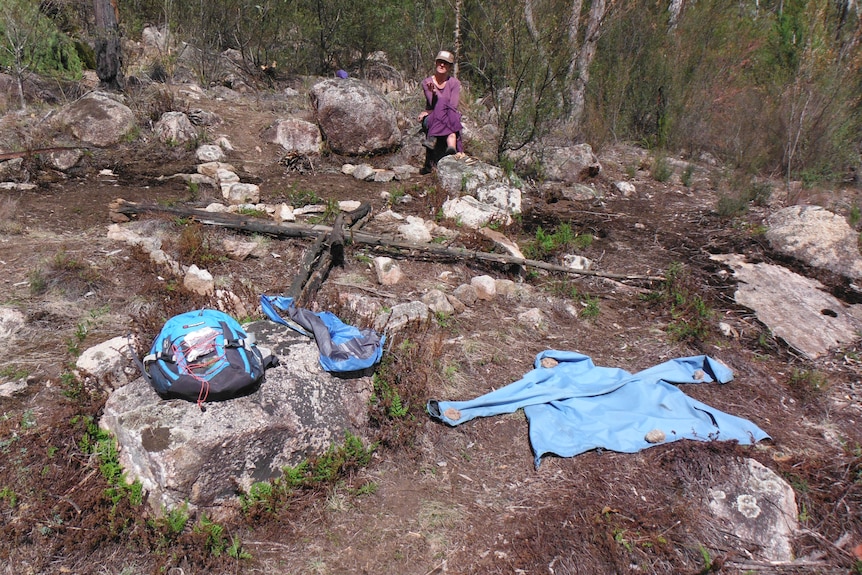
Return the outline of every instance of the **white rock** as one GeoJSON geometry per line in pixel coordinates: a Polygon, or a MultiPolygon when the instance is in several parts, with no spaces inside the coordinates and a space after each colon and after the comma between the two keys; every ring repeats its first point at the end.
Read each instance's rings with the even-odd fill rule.
{"type": "Polygon", "coordinates": [[[517,291],[517,285],[514,281],[507,279],[495,279],[495,290],[497,295],[504,296],[508,297],[516,295],[517,291]]]}
{"type": "Polygon", "coordinates": [[[477,301],[478,297],[476,288],[472,285],[467,284],[463,284],[454,289],[453,295],[461,302],[468,306],[472,306],[477,301]]]}
{"type": "Polygon", "coordinates": [[[199,268],[193,263],[186,272],[183,283],[188,290],[201,295],[207,295],[214,293],[214,279],[210,272],[199,268]]]}
{"type": "Polygon", "coordinates": [[[624,181],[619,181],[615,183],[616,189],[625,197],[629,197],[636,194],[636,187],[632,183],[624,181]]]}
{"type": "Polygon", "coordinates": [[[540,328],[544,327],[546,323],[546,319],[542,311],[537,308],[532,308],[516,316],[520,324],[533,328],[540,328]]]}
{"type": "Polygon", "coordinates": [[[226,152],[234,151],[234,147],[232,145],[230,141],[226,136],[223,135],[216,139],[215,144],[219,147],[226,152]]]}
{"type": "Polygon", "coordinates": [[[321,214],[325,212],[327,208],[325,205],[319,204],[310,204],[299,208],[295,208],[293,212],[295,216],[310,214],[321,214]]]}
{"type": "MultiPolygon", "coordinates": [[[[0,310],[0,342],[7,342],[11,342],[24,327],[26,320],[24,314],[16,309],[3,306],[0,310]]],[[[4,346],[0,343],[0,347],[4,346]]]]}
{"type": "Polygon", "coordinates": [[[406,223],[398,227],[398,231],[403,237],[409,241],[417,243],[427,243],[432,240],[432,236],[425,225],[424,220],[421,218],[413,216],[408,216],[406,219],[406,223]]]}
{"type": "Polygon", "coordinates": [[[378,282],[382,285],[396,285],[403,277],[403,272],[395,261],[391,258],[382,256],[374,258],[374,267],[378,282]]]}
{"type": "Polygon", "coordinates": [[[591,260],[583,256],[572,254],[566,254],[563,259],[563,264],[564,266],[574,270],[588,270],[591,268],[592,264],[591,260]]]}
{"type": "Polygon", "coordinates": [[[257,184],[247,183],[234,183],[229,185],[222,185],[222,192],[225,199],[231,204],[253,203],[255,204],[260,201],[260,189],[257,184]]]}
{"type": "Polygon", "coordinates": [[[18,380],[5,383],[0,386],[0,398],[8,398],[25,392],[28,387],[27,378],[23,378],[18,380]]]}
{"type": "Polygon", "coordinates": [[[385,331],[390,333],[398,330],[411,323],[421,323],[427,321],[430,315],[430,311],[427,305],[419,301],[414,301],[406,303],[395,305],[390,311],[382,314],[375,319],[374,328],[379,332],[385,331]]]}
{"type": "Polygon", "coordinates": [[[383,183],[389,182],[395,179],[396,175],[394,171],[388,170],[377,170],[376,169],[371,181],[383,183]]]}
{"type": "Polygon", "coordinates": [[[496,219],[507,225],[511,223],[511,216],[503,210],[496,207],[481,203],[475,198],[471,196],[465,196],[446,200],[442,207],[444,216],[470,228],[477,229],[496,219]]]}
{"type": "MultiPolygon", "coordinates": [[[[129,338],[118,336],[85,350],[76,361],[76,369],[84,375],[91,375],[101,382],[105,381],[114,389],[125,384],[138,375],[137,370],[131,368],[133,364],[133,358],[129,338]]],[[[140,343],[132,341],[132,345],[140,348],[140,343]]]]}
{"type": "Polygon", "coordinates": [[[361,206],[361,202],[357,200],[345,200],[338,202],[339,210],[345,212],[349,212],[353,211],[357,209],[361,206]]]}
{"type": "Polygon", "coordinates": [[[230,209],[224,203],[214,202],[207,205],[204,209],[204,211],[215,213],[223,213],[228,211],[230,209]]]}
{"type": "Polygon", "coordinates": [[[481,276],[478,276],[471,279],[471,286],[473,286],[476,291],[477,298],[480,300],[493,300],[496,296],[496,281],[492,277],[485,275],[481,276]]]}
{"type": "Polygon", "coordinates": [[[445,293],[438,289],[432,289],[422,297],[422,302],[425,303],[432,312],[440,314],[450,315],[454,313],[455,309],[448,299],[445,293]]]}
{"type": "Polygon", "coordinates": [[[198,173],[208,176],[214,180],[218,180],[219,178],[218,174],[220,170],[226,170],[232,172],[236,171],[234,167],[230,164],[222,162],[207,162],[198,165],[197,168],[198,173]]]}
{"type": "Polygon", "coordinates": [[[404,216],[395,212],[391,210],[387,210],[382,212],[374,217],[374,220],[382,223],[386,223],[399,222],[404,221],[404,216]]]}
{"type": "Polygon", "coordinates": [[[283,202],[277,209],[275,215],[275,220],[283,222],[292,222],[296,221],[296,216],[294,212],[293,207],[283,202]]]}
{"type": "Polygon", "coordinates": [[[221,185],[235,183],[241,182],[239,176],[232,170],[222,167],[221,167],[216,170],[215,178],[221,185]]]}
{"type": "Polygon", "coordinates": [[[196,156],[198,160],[204,162],[221,161],[226,158],[223,149],[216,145],[206,144],[198,147],[196,151],[196,156]]]}
{"type": "Polygon", "coordinates": [[[361,164],[355,168],[352,175],[355,179],[369,181],[373,179],[376,173],[373,167],[367,164],[361,164]]]}

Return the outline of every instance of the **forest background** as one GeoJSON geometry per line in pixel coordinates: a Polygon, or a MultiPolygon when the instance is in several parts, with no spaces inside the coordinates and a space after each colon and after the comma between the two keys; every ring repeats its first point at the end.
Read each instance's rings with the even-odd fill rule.
{"type": "MultiPolygon", "coordinates": [[[[505,0],[482,2],[475,0],[410,1],[404,0],[214,0],[191,2],[163,0],[4,0],[2,5],[0,67],[22,80],[34,72],[64,81],[78,79],[85,68],[97,68],[94,39],[105,32],[97,14],[113,7],[120,38],[138,40],[145,25],[156,25],[176,42],[185,42],[197,48],[197,78],[203,87],[212,84],[218,55],[228,48],[238,50],[262,86],[293,75],[329,75],[341,68],[360,78],[382,61],[410,82],[427,76],[434,53],[443,48],[456,52],[457,73],[465,87],[464,108],[481,104],[492,109],[497,126],[496,157],[505,162],[506,153],[538,140],[585,141],[597,149],[608,142],[624,141],[694,156],[707,152],[743,172],[819,184],[854,178],[860,162],[862,73],[860,12],[855,0],[629,0],[505,0]]],[[[178,54],[167,49],[148,73],[152,79],[167,81],[178,54]]]]}

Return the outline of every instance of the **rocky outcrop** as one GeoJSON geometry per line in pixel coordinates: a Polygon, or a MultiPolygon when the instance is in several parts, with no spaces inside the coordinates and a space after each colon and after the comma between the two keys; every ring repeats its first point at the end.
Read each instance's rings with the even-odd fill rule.
{"type": "Polygon", "coordinates": [[[802,206],[796,205],[779,210],[768,217],[766,237],[773,248],[815,267],[826,269],[843,276],[855,279],[862,278],[862,260],[858,246],[858,233],[849,226],[844,218],[818,206],[802,206]]]}
{"type": "Polygon", "coordinates": [[[195,508],[217,507],[234,501],[238,490],[248,489],[255,482],[268,480],[280,475],[284,466],[297,464],[311,453],[323,453],[332,443],[341,443],[348,431],[358,436],[367,423],[367,405],[372,389],[371,378],[339,379],[325,372],[319,364],[319,351],[313,341],[273,322],[259,321],[246,326],[259,344],[272,350],[280,360],[280,366],[268,369],[260,388],[248,395],[226,401],[206,403],[204,412],[192,401],[161,399],[145,379],[140,378],[114,391],[108,399],[100,424],[117,437],[121,463],[131,479],[139,479],[149,495],[149,503],[158,511],[186,503],[195,508]]]}
{"type": "Polygon", "coordinates": [[[173,145],[185,143],[193,140],[198,137],[198,131],[192,123],[188,116],[182,112],[171,111],[163,114],[155,125],[153,129],[157,137],[161,142],[173,145]]]}
{"type": "Polygon", "coordinates": [[[525,147],[522,152],[512,153],[517,164],[525,171],[540,170],[544,181],[560,182],[567,184],[574,184],[598,176],[602,168],[600,162],[589,144],[585,143],[571,146],[546,146],[534,145],[525,147]]]}
{"type": "Polygon", "coordinates": [[[319,128],[315,124],[297,118],[279,119],[265,130],[262,136],[265,142],[277,144],[287,151],[302,154],[316,154],[320,152],[322,144],[322,139],[319,128]]]}
{"type": "Polygon", "coordinates": [[[736,302],[755,311],[758,320],[765,324],[778,337],[810,359],[814,359],[841,345],[857,341],[862,324],[851,314],[847,306],[823,289],[823,285],[816,280],[801,276],[781,266],[764,263],[750,264],[740,254],[712,255],[714,260],[720,261],[732,267],[739,282],[735,297],[736,302]]]}
{"type": "Polygon", "coordinates": [[[334,152],[347,155],[375,154],[394,149],[401,143],[401,134],[398,128],[395,109],[381,94],[366,84],[356,79],[336,79],[325,80],[314,85],[311,89],[311,99],[319,127],[328,146],[334,152]]]}
{"type": "Polygon", "coordinates": [[[456,220],[461,224],[473,228],[479,228],[494,220],[507,224],[511,223],[511,216],[521,212],[521,190],[508,179],[500,168],[469,158],[461,158],[457,156],[448,156],[438,161],[437,172],[440,184],[452,196],[443,204],[443,213],[445,217],[456,220]]]}
{"type": "Polygon", "coordinates": [[[97,92],[92,92],[65,107],[58,113],[56,120],[60,126],[70,131],[75,137],[84,142],[99,147],[106,147],[118,143],[136,124],[136,119],[132,110],[113,96],[105,93],[97,92]]]}
{"type": "Polygon", "coordinates": [[[735,541],[728,546],[735,547],[739,542],[748,549],[755,560],[774,562],[788,562],[793,560],[792,541],[798,527],[798,511],[793,489],[785,480],[752,458],[743,461],[733,462],[729,467],[729,472],[720,484],[714,484],[708,491],[708,508],[716,518],[726,523],[726,533],[732,534],[735,541]]]}

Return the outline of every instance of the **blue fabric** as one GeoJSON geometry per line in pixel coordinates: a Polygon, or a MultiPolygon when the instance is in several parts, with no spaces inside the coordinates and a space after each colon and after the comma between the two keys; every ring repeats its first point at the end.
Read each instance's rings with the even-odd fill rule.
{"type": "Polygon", "coordinates": [[[654,429],[663,431],[668,442],[684,439],[701,440],[735,440],[742,444],[751,444],[770,437],[750,421],[724,413],[687,396],[673,384],[728,382],[734,377],[730,368],[707,356],[695,356],[671,360],[634,374],[618,368],[596,367],[588,356],[573,352],[547,350],[537,355],[534,369],[514,383],[469,401],[429,401],[427,410],[432,417],[453,426],[475,418],[514,412],[522,408],[528,420],[530,440],[538,467],[544,454],[551,453],[564,457],[570,457],[595,448],[602,448],[625,453],[633,453],[654,445],[646,441],[645,435],[654,429]],[[541,367],[542,358],[553,358],[560,363],[552,368],[541,367]]]}
{"type": "Polygon", "coordinates": [[[260,295],[261,309],[270,319],[315,339],[320,353],[319,360],[322,367],[328,372],[341,373],[357,372],[369,368],[380,361],[385,341],[385,335],[378,335],[374,330],[357,328],[344,323],[336,316],[329,312],[321,312],[317,313],[297,307],[291,297],[260,295]],[[280,312],[284,312],[288,317],[283,317],[280,312]]]}

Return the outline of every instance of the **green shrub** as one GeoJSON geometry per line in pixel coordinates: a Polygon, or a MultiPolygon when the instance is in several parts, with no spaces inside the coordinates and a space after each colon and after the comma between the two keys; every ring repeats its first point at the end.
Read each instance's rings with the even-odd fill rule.
{"type": "Polygon", "coordinates": [[[710,333],[714,312],[697,292],[696,285],[688,270],[679,262],[673,262],[669,267],[665,275],[665,280],[659,290],[647,296],[646,299],[666,305],[671,316],[671,320],[668,326],[668,334],[677,341],[704,341],[710,333]]]}
{"type": "Polygon", "coordinates": [[[83,432],[78,441],[78,446],[82,453],[95,455],[98,463],[98,469],[109,485],[105,492],[115,508],[124,499],[134,506],[142,505],[143,498],[143,487],[139,481],[129,482],[119,462],[119,454],[116,440],[108,431],[101,429],[97,422],[90,416],[77,418],[72,422],[82,424],[83,432]]]}
{"type": "Polygon", "coordinates": [[[346,431],[344,442],[339,445],[332,444],[323,454],[310,457],[295,466],[285,466],[282,470],[282,476],[271,481],[256,482],[240,498],[242,508],[246,512],[253,510],[275,512],[283,505],[299,490],[313,490],[330,486],[356,470],[368,465],[377,446],[376,442],[366,447],[361,438],[346,431]]]}
{"type": "Polygon", "coordinates": [[[28,71],[43,75],[71,80],[81,79],[83,65],[74,42],[67,35],[60,31],[52,20],[39,12],[39,4],[30,0],[3,0],[0,10],[0,68],[23,72],[28,71]]]}
{"type": "Polygon", "coordinates": [[[743,198],[723,195],[719,197],[717,204],[717,213],[720,217],[727,218],[738,216],[748,212],[748,201],[743,198]]]}
{"type": "Polygon", "coordinates": [[[830,384],[825,374],[817,370],[799,369],[794,368],[787,384],[796,397],[804,401],[815,400],[822,396],[829,389],[830,384]]]}
{"type": "Polygon", "coordinates": [[[653,165],[651,175],[656,181],[664,183],[670,180],[674,172],[673,168],[668,159],[664,157],[661,157],[656,159],[653,165]]]}
{"type": "Polygon", "coordinates": [[[593,238],[592,234],[576,234],[569,223],[564,222],[558,225],[552,234],[547,232],[540,225],[535,232],[535,237],[532,241],[528,241],[523,247],[524,254],[531,259],[541,259],[565,249],[585,249],[592,244],[593,238]]]}

